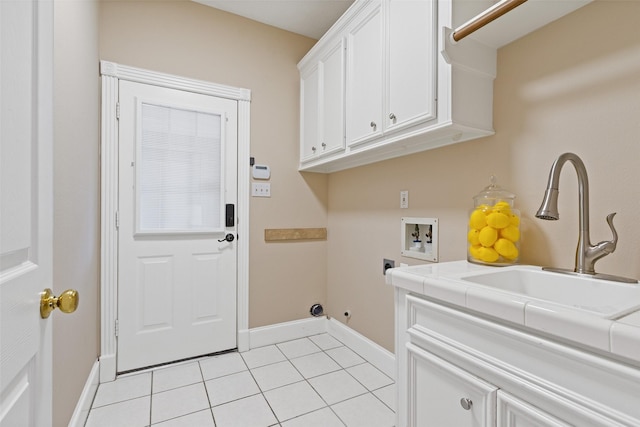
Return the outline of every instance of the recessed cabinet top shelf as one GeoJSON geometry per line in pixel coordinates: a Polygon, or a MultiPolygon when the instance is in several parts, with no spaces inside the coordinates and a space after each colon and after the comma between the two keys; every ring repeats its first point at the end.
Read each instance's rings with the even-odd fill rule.
{"type": "Polygon", "coordinates": [[[420,0],[357,0],[298,64],[301,78],[300,171],[329,173],[493,134],[493,81],[496,75],[497,48],[590,1],[574,0],[566,2],[531,0],[518,8],[518,18],[503,16],[499,27],[505,36],[496,35],[490,24],[456,44],[450,40],[451,30],[492,5],[494,1],[420,0]],[[532,19],[525,13],[532,9],[532,19]]]}

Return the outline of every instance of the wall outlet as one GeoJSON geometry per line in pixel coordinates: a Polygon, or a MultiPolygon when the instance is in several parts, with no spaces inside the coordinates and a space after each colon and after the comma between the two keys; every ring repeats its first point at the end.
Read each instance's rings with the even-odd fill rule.
{"type": "Polygon", "coordinates": [[[395,266],[395,261],[393,260],[387,259],[383,259],[383,275],[387,275],[386,274],[387,269],[396,267],[395,266]]]}
{"type": "Polygon", "coordinates": [[[270,197],[270,183],[252,183],[252,196],[255,197],[270,197]]]}
{"type": "Polygon", "coordinates": [[[409,208],[408,207],[408,196],[409,192],[407,191],[401,191],[400,194],[400,208],[405,209],[409,208]]]}

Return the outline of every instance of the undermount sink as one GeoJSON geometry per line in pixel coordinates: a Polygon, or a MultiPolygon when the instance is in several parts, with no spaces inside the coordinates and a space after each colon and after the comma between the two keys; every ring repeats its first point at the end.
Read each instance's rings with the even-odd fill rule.
{"type": "Polygon", "coordinates": [[[529,298],[553,303],[586,311],[609,319],[616,318],[633,311],[640,309],[640,285],[601,280],[584,276],[568,275],[547,271],[535,267],[517,266],[485,273],[481,272],[465,276],[460,279],[498,290],[516,294],[529,298]]]}

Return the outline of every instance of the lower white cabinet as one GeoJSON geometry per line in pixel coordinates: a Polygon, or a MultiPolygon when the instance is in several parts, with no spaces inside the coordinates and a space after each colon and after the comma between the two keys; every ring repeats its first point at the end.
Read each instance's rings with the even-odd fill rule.
{"type": "Polygon", "coordinates": [[[640,426],[640,369],[583,349],[570,342],[555,341],[472,313],[464,309],[459,310],[398,288],[396,292],[396,348],[398,400],[396,425],[406,427],[557,427],[576,426],[585,427],[640,426]]]}
{"type": "Polygon", "coordinates": [[[496,419],[496,387],[412,344],[408,344],[409,364],[409,419],[408,426],[417,427],[429,426],[486,427],[494,426],[496,419]]]}

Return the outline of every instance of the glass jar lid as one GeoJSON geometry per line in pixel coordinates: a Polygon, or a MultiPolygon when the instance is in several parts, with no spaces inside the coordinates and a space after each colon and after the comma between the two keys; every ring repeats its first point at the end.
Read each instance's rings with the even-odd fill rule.
{"type": "Polygon", "coordinates": [[[513,208],[513,205],[516,195],[501,187],[497,183],[497,178],[493,175],[490,176],[490,184],[477,194],[473,198],[476,206],[483,205],[481,204],[493,205],[498,202],[503,201],[509,203],[513,208]]]}

